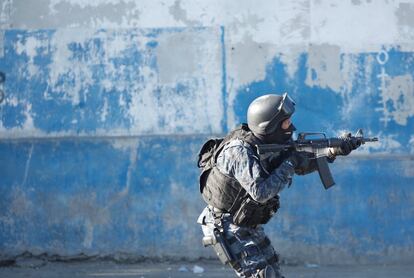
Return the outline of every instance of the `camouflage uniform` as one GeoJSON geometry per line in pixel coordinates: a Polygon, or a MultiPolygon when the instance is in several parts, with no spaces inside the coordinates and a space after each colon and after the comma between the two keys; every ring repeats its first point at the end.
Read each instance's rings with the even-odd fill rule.
{"type": "MultiPolygon", "coordinates": [[[[278,256],[260,225],[253,227],[241,227],[234,224],[232,220],[232,216],[228,213],[219,213],[212,206],[208,206],[203,210],[197,222],[201,224],[204,236],[210,236],[215,228],[220,227],[226,240],[234,261],[230,264],[236,272],[239,277],[277,277],[282,277],[279,266],[278,256]],[[268,272],[267,276],[263,273],[268,272]]],[[[295,169],[286,161],[282,163],[275,169],[269,173],[259,159],[257,155],[250,145],[238,139],[234,139],[225,146],[217,158],[216,165],[220,172],[236,179],[251,197],[256,201],[262,203],[274,197],[290,183],[295,169]]]]}

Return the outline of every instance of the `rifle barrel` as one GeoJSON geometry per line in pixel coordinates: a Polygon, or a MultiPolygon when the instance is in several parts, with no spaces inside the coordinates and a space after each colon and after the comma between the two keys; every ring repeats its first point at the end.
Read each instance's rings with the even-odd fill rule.
{"type": "Polygon", "coordinates": [[[374,138],[362,138],[364,142],[374,142],[379,141],[377,137],[372,137],[374,138]]]}

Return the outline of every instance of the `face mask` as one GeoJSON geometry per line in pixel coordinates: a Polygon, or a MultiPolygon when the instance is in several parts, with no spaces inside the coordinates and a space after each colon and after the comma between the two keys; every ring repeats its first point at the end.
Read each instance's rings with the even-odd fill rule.
{"type": "Polygon", "coordinates": [[[294,125],[292,124],[291,124],[288,129],[281,129],[279,126],[274,133],[267,135],[263,137],[263,141],[268,144],[283,144],[288,142],[292,137],[293,133],[296,129],[294,125]]]}

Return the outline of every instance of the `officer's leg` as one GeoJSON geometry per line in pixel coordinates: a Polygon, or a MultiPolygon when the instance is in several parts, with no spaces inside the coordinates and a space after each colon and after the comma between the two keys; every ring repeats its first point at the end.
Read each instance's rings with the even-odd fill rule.
{"type": "Polygon", "coordinates": [[[225,225],[225,233],[227,241],[230,242],[230,249],[236,261],[233,265],[232,265],[239,277],[283,277],[280,270],[278,257],[269,240],[261,227],[255,229],[251,228],[239,227],[233,224],[225,225]]]}
{"type": "Polygon", "coordinates": [[[213,215],[211,210],[207,207],[202,213],[199,218],[197,222],[201,225],[204,237],[202,241],[204,246],[211,246],[222,263],[232,266],[235,261],[235,257],[230,247],[231,243],[227,241],[224,235],[223,230],[220,219],[215,219],[213,215]]]}
{"type": "Polygon", "coordinates": [[[278,257],[270,243],[270,241],[266,236],[260,227],[255,229],[236,226],[227,217],[223,221],[223,232],[218,235],[219,239],[213,234],[218,231],[210,217],[203,217],[203,221],[199,221],[202,226],[204,237],[203,242],[207,245],[211,245],[222,262],[231,266],[239,277],[255,277],[262,278],[273,277],[277,278],[282,277],[279,266],[278,257]]]}
{"type": "Polygon", "coordinates": [[[268,265],[263,269],[258,272],[257,277],[262,278],[276,278],[281,276],[275,276],[277,275],[273,267],[268,265]]]}
{"type": "Polygon", "coordinates": [[[256,240],[261,251],[266,260],[267,266],[271,266],[272,272],[274,272],[275,277],[283,277],[279,261],[279,256],[276,252],[271,244],[270,240],[268,238],[265,234],[262,228],[261,228],[256,231],[257,232],[257,236],[256,240]]]}

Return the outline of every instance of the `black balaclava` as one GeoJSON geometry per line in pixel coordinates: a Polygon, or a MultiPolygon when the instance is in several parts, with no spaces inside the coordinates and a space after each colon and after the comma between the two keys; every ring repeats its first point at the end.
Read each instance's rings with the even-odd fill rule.
{"type": "Polygon", "coordinates": [[[296,131],[296,130],[295,126],[291,123],[291,125],[286,129],[282,129],[281,126],[281,122],[279,126],[273,133],[265,135],[257,134],[255,134],[256,137],[260,139],[263,143],[268,144],[284,144],[291,140],[294,131],[296,131]]]}

